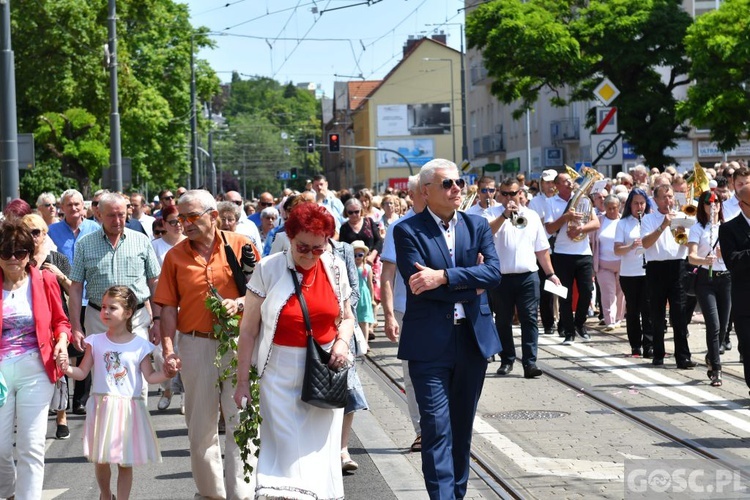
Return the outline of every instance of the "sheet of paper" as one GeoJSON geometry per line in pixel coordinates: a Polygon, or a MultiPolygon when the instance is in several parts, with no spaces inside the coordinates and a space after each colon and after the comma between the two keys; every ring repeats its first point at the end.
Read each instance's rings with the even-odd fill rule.
{"type": "Polygon", "coordinates": [[[560,285],[559,286],[549,280],[545,280],[544,286],[544,290],[559,296],[562,298],[566,298],[568,293],[568,288],[564,286],[560,285]]]}

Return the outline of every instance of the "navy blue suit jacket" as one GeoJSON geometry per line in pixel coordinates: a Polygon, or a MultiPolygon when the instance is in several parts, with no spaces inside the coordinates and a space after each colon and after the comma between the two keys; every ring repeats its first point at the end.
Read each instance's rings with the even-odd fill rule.
{"type": "Polygon", "coordinates": [[[452,263],[442,230],[426,208],[424,211],[394,226],[394,239],[397,250],[397,267],[407,285],[407,300],[398,354],[399,359],[422,361],[437,360],[445,351],[453,329],[454,303],[459,302],[463,304],[467,318],[471,322],[477,344],[484,357],[490,357],[502,349],[487,298],[487,292],[477,295],[476,289],[490,290],[498,286],[500,281],[499,260],[493,243],[492,234],[487,221],[481,217],[471,217],[459,211],[455,232],[455,267],[452,263]],[[409,277],[417,272],[416,262],[433,269],[447,269],[448,284],[417,295],[412,294],[408,283],[409,277]],[[477,259],[480,252],[484,257],[484,263],[477,266],[477,259]]]}

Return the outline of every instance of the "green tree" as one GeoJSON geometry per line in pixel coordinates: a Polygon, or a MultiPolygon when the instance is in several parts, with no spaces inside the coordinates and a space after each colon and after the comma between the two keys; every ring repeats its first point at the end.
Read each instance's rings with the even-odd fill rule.
{"type": "Polygon", "coordinates": [[[20,192],[21,198],[30,202],[33,206],[39,194],[46,192],[50,192],[58,194],[69,188],[78,188],[78,184],[74,179],[62,176],[60,159],[49,159],[47,160],[39,160],[33,169],[21,171],[20,188],[20,192]]]}
{"type": "MultiPolygon", "coordinates": [[[[62,113],[49,113],[39,117],[39,125],[35,131],[36,140],[46,152],[45,157],[60,161],[61,175],[74,180],[85,189],[89,187],[92,177],[101,171],[102,166],[108,163],[109,153],[104,143],[101,129],[97,123],[96,118],[85,110],[78,108],[74,108],[62,113]]],[[[89,192],[84,192],[84,196],[88,196],[89,192]]]]}
{"type": "MultiPolygon", "coordinates": [[[[189,128],[190,106],[189,92],[191,37],[196,51],[211,44],[205,29],[195,29],[190,25],[187,5],[171,0],[131,0],[118,3],[118,40],[119,88],[123,156],[133,158],[133,176],[161,187],[174,187],[189,169],[185,153],[189,128]]],[[[107,0],[35,0],[13,3],[11,17],[16,66],[19,131],[32,131],[38,126],[38,116],[61,113],[74,108],[83,109],[94,116],[102,131],[102,145],[109,147],[109,75],[105,65],[103,48],[107,42],[107,0]]],[[[196,65],[198,88],[202,99],[218,93],[218,78],[205,62],[199,60],[196,65]]],[[[107,161],[86,175],[74,177],[80,182],[97,182],[107,161]]]]}
{"type": "MultiPolygon", "coordinates": [[[[486,68],[493,79],[491,91],[502,103],[518,105],[513,115],[517,119],[538,100],[540,93],[551,93],[553,105],[562,106],[575,101],[587,102],[593,100],[593,90],[603,77],[609,78],[622,92],[616,101],[620,128],[637,153],[642,154],[650,165],[660,167],[675,160],[664,155],[664,149],[675,145],[675,140],[687,132],[676,115],[675,89],[687,83],[688,61],[684,53],[683,39],[692,19],[682,8],[680,0],[593,0],[588,2],[547,0],[497,0],[479,6],[467,18],[467,37],[469,46],[482,50],[486,68]]],[[[591,109],[587,116],[587,126],[593,128],[596,113],[591,109]]]]}
{"type": "Polygon", "coordinates": [[[750,121],[746,112],[750,104],[750,67],[747,62],[750,51],[750,34],[747,23],[750,16],[750,0],[725,0],[718,10],[700,16],[688,31],[685,41],[687,55],[692,61],[690,76],[694,83],[688,90],[688,99],[680,104],[678,109],[680,118],[690,121],[695,127],[711,129],[711,138],[716,141],[721,149],[727,151],[738,145],[741,138],[750,131],[750,121]]]}

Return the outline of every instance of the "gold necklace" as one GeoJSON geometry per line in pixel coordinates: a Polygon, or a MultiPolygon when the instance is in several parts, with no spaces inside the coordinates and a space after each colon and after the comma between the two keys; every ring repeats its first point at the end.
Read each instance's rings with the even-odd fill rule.
{"type": "Polygon", "coordinates": [[[316,263],[312,279],[309,284],[306,284],[303,282],[302,281],[301,286],[309,289],[314,283],[317,275],[318,266],[317,263],[316,263]]]}

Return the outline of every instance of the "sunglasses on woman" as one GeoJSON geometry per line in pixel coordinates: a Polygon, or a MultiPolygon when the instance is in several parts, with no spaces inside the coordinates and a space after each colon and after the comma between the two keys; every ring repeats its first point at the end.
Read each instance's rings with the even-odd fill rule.
{"type": "Polygon", "coordinates": [[[302,254],[306,254],[311,253],[316,256],[322,255],[325,251],[325,246],[313,246],[299,243],[295,245],[298,253],[302,254]]]}
{"type": "Polygon", "coordinates": [[[5,260],[10,260],[12,256],[18,261],[22,260],[28,256],[29,254],[28,250],[22,249],[17,250],[3,250],[0,254],[0,259],[5,260]]]}
{"type": "Polygon", "coordinates": [[[358,258],[363,258],[365,255],[366,254],[361,252],[359,253],[355,253],[355,257],[358,258]]]}
{"type": "MultiPolygon", "coordinates": [[[[177,218],[167,221],[168,220],[163,221],[167,224],[168,224],[173,227],[174,227],[181,223],[180,222],[179,218],[177,218]]],[[[186,217],[191,217],[189,216],[188,216],[186,217]]]]}

